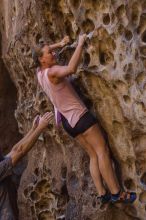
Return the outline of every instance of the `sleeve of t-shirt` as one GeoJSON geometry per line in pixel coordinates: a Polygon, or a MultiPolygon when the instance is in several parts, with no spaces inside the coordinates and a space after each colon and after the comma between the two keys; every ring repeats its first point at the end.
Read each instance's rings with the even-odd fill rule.
{"type": "Polygon", "coordinates": [[[2,181],[4,179],[8,176],[12,174],[13,167],[12,162],[12,161],[11,157],[5,157],[5,159],[0,162],[0,181],[2,181]]]}

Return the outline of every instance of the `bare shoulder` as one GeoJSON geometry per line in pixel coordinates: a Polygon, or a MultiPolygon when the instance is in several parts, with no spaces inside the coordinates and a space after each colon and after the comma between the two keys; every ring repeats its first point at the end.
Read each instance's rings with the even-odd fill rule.
{"type": "Polygon", "coordinates": [[[52,67],[48,69],[48,78],[53,84],[57,84],[62,80],[58,78],[58,74],[60,70],[62,67],[63,66],[55,65],[53,66],[52,67]]]}
{"type": "Polygon", "coordinates": [[[60,70],[61,66],[57,65],[55,65],[51,67],[48,69],[48,75],[52,76],[56,74],[56,72],[60,70]]]}

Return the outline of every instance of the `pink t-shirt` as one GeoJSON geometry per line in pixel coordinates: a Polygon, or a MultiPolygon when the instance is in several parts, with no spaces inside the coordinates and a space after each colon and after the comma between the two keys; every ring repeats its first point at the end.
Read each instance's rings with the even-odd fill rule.
{"type": "Polygon", "coordinates": [[[55,108],[68,120],[68,122],[72,128],[75,127],[76,124],[83,114],[88,111],[86,107],[79,97],[75,91],[72,86],[66,78],[63,79],[60,83],[56,84],[51,83],[48,77],[49,71],[49,69],[46,69],[42,71],[37,71],[37,77],[40,84],[42,88],[46,94],[50,99],[55,108]]]}

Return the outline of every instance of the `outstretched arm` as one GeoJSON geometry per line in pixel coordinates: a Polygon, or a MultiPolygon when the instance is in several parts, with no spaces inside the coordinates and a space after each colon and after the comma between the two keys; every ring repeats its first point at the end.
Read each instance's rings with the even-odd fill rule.
{"type": "Polygon", "coordinates": [[[11,152],[6,156],[11,157],[12,161],[12,165],[14,166],[26,153],[30,150],[37,140],[42,131],[46,128],[49,122],[52,118],[53,113],[49,113],[47,112],[40,118],[38,126],[34,129],[31,129],[27,135],[20,141],[15,145],[14,146],[11,151],[11,152]]]}
{"type": "Polygon", "coordinates": [[[86,34],[82,34],[84,35],[80,35],[79,38],[78,44],[74,53],[68,65],[66,66],[53,66],[49,72],[49,77],[53,77],[58,78],[58,79],[63,78],[76,72],[77,68],[78,67],[81,56],[84,43],[86,39],[86,34]]]}
{"type": "MultiPolygon", "coordinates": [[[[31,129],[29,131],[23,138],[23,140],[22,138],[19,142],[19,144],[22,144],[32,133],[36,128],[38,126],[40,117],[38,114],[34,119],[32,125],[31,129]]],[[[8,153],[7,157],[9,155],[8,153]]]]}
{"type": "Polygon", "coordinates": [[[66,36],[63,38],[64,39],[59,42],[51,45],[49,45],[50,50],[52,50],[63,47],[64,46],[68,43],[69,43],[69,38],[70,37],[66,36]]]}

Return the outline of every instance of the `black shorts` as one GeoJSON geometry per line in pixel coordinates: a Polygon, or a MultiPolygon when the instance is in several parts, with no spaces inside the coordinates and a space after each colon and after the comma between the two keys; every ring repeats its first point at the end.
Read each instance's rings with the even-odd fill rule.
{"type": "Polygon", "coordinates": [[[89,111],[87,112],[81,117],[77,123],[74,128],[71,127],[66,118],[62,115],[61,114],[62,124],[65,130],[70,136],[74,137],[78,136],[78,135],[83,133],[92,126],[97,123],[97,120],[89,111]]]}

